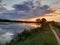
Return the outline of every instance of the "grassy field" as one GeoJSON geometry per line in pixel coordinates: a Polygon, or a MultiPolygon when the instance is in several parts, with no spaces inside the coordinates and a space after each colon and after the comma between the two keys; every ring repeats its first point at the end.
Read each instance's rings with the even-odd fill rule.
{"type": "Polygon", "coordinates": [[[55,27],[54,28],[60,38],[60,23],[53,23],[51,24],[55,27]]]}
{"type": "Polygon", "coordinates": [[[42,26],[41,28],[31,29],[30,31],[26,31],[26,30],[20,34],[13,40],[9,43],[6,44],[9,45],[58,45],[55,37],[53,33],[50,29],[48,25],[44,25],[46,26],[42,26]]]}
{"type": "MultiPolygon", "coordinates": [[[[60,24],[59,23],[55,23],[53,24],[56,28],[60,29],[60,24]]],[[[60,31],[59,30],[59,32],[60,32],[60,31]]]]}

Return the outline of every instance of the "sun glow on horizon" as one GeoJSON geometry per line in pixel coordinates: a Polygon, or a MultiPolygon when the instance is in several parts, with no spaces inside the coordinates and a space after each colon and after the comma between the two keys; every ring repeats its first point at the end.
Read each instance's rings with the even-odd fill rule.
{"type": "Polygon", "coordinates": [[[55,8],[54,11],[54,12],[47,14],[46,14],[42,16],[37,17],[26,19],[21,19],[24,21],[37,21],[35,20],[39,18],[40,19],[44,18],[48,20],[46,21],[53,21],[60,22],[60,9],[55,8]]]}

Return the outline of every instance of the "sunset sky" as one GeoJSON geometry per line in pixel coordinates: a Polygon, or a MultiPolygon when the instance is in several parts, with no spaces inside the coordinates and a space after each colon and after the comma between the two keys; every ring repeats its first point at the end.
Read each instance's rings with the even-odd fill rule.
{"type": "MultiPolygon", "coordinates": [[[[44,18],[48,20],[46,21],[53,21],[60,22],[60,0],[0,0],[0,19],[5,19],[12,20],[16,20],[21,21],[19,20],[26,21],[36,21],[36,19],[40,19],[44,18]],[[1,3],[1,1],[2,1],[2,2],[1,3]]],[[[42,26],[40,24],[36,25],[38,24],[31,24],[27,23],[29,24],[23,23],[9,23],[5,22],[7,23],[1,23],[0,26],[0,42],[7,43],[5,42],[10,42],[10,41],[13,37],[14,39],[16,35],[17,37],[17,34],[23,32],[26,28],[28,30],[38,27],[42,26]]],[[[48,29],[48,28],[47,27],[47,29],[48,29]]],[[[43,39],[43,38],[42,37],[42,39],[43,39]]]]}
{"type": "MultiPolygon", "coordinates": [[[[15,15],[17,19],[18,18],[20,20],[20,17],[19,16],[21,16],[22,18],[21,18],[22,20],[26,20],[27,18],[26,17],[28,17],[28,20],[32,20],[32,21],[38,18],[43,18],[43,17],[46,18],[48,21],[54,20],[60,22],[60,0],[40,0],[41,1],[41,5],[48,5],[51,11],[51,12],[45,13],[44,11],[46,11],[46,10],[43,11],[42,9],[42,14],[41,11],[40,12],[38,11],[38,9],[34,9],[37,10],[37,13],[39,12],[39,13],[41,13],[41,14],[36,14],[36,15],[33,15],[31,14],[32,11],[30,9],[29,11],[31,11],[31,12],[28,12],[28,14],[26,12],[22,11],[20,13],[24,13],[23,15],[18,15],[18,17],[17,17],[17,15],[15,15]],[[25,14],[25,15],[24,14],[25,14]],[[27,15],[26,14],[27,14],[27,15]]],[[[6,8],[11,11],[11,10],[14,10],[13,6],[17,4],[19,5],[20,4],[20,5],[23,4],[25,1],[28,1],[28,0],[3,0],[3,3],[6,4],[5,7],[6,8]]],[[[36,1],[36,0],[33,0],[33,1],[36,1]]],[[[34,3],[35,4],[35,3],[34,3]]],[[[24,5],[23,5],[24,6],[24,5]]],[[[29,9],[29,8],[28,9],[29,9]]],[[[24,9],[25,10],[25,9],[24,9]]],[[[32,9],[33,10],[33,9],[32,9]]],[[[41,10],[41,9],[40,9],[41,10]]],[[[15,19],[15,18],[14,19],[15,19]]]]}

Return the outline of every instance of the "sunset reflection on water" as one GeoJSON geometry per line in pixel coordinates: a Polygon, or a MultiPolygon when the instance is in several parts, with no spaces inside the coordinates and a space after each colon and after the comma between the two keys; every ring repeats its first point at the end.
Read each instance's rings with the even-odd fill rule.
{"type": "Polygon", "coordinates": [[[21,23],[23,24],[19,24],[17,25],[24,26],[29,26],[34,28],[41,27],[41,23],[39,26],[37,23],[21,23]]]}

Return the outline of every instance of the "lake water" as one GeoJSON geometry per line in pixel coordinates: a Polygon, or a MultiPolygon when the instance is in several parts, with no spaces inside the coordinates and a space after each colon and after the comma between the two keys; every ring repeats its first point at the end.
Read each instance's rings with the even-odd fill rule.
{"type": "Polygon", "coordinates": [[[0,41],[1,43],[4,42],[2,43],[11,42],[9,41],[13,39],[11,38],[14,38],[17,34],[22,32],[23,30],[24,32],[24,29],[30,30],[29,29],[37,28],[39,26],[37,24],[33,23],[0,23],[0,41]]]}

